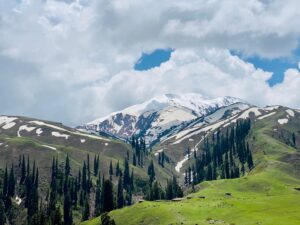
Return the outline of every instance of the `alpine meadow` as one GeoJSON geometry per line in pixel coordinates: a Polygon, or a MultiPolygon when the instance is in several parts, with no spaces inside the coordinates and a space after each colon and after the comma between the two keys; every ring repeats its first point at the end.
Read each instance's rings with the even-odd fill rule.
{"type": "Polygon", "coordinates": [[[0,225],[207,225],[211,224],[230,225],[300,225],[300,82],[300,2],[296,0],[253,0],[249,1],[227,0],[163,0],[159,1],[117,0],[46,0],[42,1],[20,0],[0,1],[0,225]]]}

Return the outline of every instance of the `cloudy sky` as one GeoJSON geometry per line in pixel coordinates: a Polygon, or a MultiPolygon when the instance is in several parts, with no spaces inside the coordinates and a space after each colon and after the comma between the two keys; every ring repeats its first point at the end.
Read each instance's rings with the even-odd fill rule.
{"type": "Polygon", "coordinates": [[[74,125],[94,119],[133,104],[142,102],[154,96],[166,93],[196,92],[208,97],[231,96],[242,98],[254,104],[262,105],[280,104],[300,109],[300,75],[299,70],[300,52],[299,48],[300,28],[300,0],[249,0],[245,1],[235,0],[175,0],[42,0],[0,0],[0,114],[23,115],[64,122],[69,125],[74,125]]]}

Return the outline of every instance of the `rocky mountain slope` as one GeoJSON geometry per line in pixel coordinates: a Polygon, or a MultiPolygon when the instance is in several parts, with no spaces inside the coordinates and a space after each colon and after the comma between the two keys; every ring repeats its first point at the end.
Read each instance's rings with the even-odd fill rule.
{"type": "MultiPolygon", "coordinates": [[[[105,117],[93,121],[78,127],[92,133],[104,133],[123,139],[127,139],[134,135],[137,136],[145,136],[147,144],[152,145],[162,140],[184,128],[192,123],[196,123],[200,120],[222,108],[237,103],[241,103],[241,105],[236,105],[238,109],[248,108],[250,106],[246,102],[240,99],[231,97],[227,97],[212,99],[208,99],[198,94],[166,94],[151,99],[141,104],[132,106],[121,111],[115,112],[105,117]]],[[[214,121],[218,119],[218,115],[216,113],[215,117],[206,118],[206,122],[214,121]]]]}

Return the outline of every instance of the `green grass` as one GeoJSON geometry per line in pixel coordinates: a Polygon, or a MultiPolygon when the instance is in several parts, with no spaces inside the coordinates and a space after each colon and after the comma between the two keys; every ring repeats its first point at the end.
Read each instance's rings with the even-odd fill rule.
{"type": "MultiPolygon", "coordinates": [[[[204,182],[196,186],[196,192],[187,196],[187,199],[177,202],[167,201],[138,203],[132,206],[110,212],[110,216],[114,219],[117,225],[158,224],[221,224],[250,225],[254,224],[279,225],[291,225],[300,224],[300,191],[297,191],[293,188],[300,188],[300,161],[291,159],[299,157],[299,150],[289,146],[277,139],[272,137],[271,133],[275,119],[271,119],[263,122],[257,122],[252,131],[249,140],[254,153],[255,165],[255,169],[242,178],[204,182]],[[231,196],[224,195],[231,192],[231,196]],[[203,199],[198,197],[206,197],[203,199]]],[[[97,225],[101,224],[99,217],[83,223],[81,225],[97,225]]]]}

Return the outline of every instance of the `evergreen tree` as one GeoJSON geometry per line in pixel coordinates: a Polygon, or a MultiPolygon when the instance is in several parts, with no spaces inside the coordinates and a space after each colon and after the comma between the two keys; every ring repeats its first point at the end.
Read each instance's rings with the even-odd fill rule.
{"type": "Polygon", "coordinates": [[[65,176],[69,176],[70,174],[71,169],[70,164],[69,157],[67,154],[65,164],[65,176]]]}
{"type": "Polygon", "coordinates": [[[120,171],[119,160],[116,165],[116,173],[115,171],[117,178],[120,174],[120,171]]]}
{"type": "Polygon", "coordinates": [[[133,157],[133,165],[136,166],[137,165],[136,160],[137,162],[136,158],[136,154],[134,152],[133,157]]]}
{"type": "Polygon", "coordinates": [[[8,185],[7,196],[9,197],[13,197],[15,194],[15,182],[14,169],[13,164],[11,167],[9,176],[8,181],[8,185]]]}
{"type": "Polygon", "coordinates": [[[110,179],[112,179],[113,174],[113,170],[112,161],[110,161],[109,171],[110,179]]]}
{"type": "Polygon", "coordinates": [[[85,221],[89,219],[90,214],[90,210],[89,201],[87,196],[85,196],[83,209],[82,212],[82,221],[85,221]]]}
{"type": "Polygon", "coordinates": [[[52,220],[52,225],[63,225],[62,218],[61,210],[59,206],[57,207],[56,207],[53,213],[52,220]]]}
{"type": "Polygon", "coordinates": [[[64,225],[72,225],[73,223],[72,211],[72,207],[70,194],[68,191],[64,196],[64,206],[63,204],[64,212],[64,225]]]}
{"type": "Polygon", "coordinates": [[[8,181],[8,173],[7,166],[6,166],[4,174],[3,185],[3,195],[4,197],[7,196],[8,190],[8,184],[9,186],[8,181]]]}
{"type": "Polygon", "coordinates": [[[152,183],[153,182],[155,178],[155,174],[153,161],[152,159],[148,167],[148,171],[149,181],[151,185],[152,183]]]}
{"type": "Polygon", "coordinates": [[[21,173],[20,184],[24,184],[24,182],[26,178],[26,164],[24,155],[22,156],[21,169],[21,173]]]}
{"type": "Polygon", "coordinates": [[[296,147],[296,136],[294,132],[293,131],[292,137],[292,141],[294,146],[296,147]]]}
{"type": "Polygon", "coordinates": [[[82,186],[82,190],[87,191],[88,188],[87,183],[88,182],[87,179],[87,173],[86,164],[87,163],[83,162],[82,173],[82,182],[81,180],[82,186]]]}
{"type": "Polygon", "coordinates": [[[6,220],[5,207],[3,201],[2,191],[0,194],[0,225],[4,225],[6,224],[6,220]]]}
{"type": "Polygon", "coordinates": [[[124,189],[128,191],[130,187],[130,175],[128,159],[126,157],[124,160],[124,168],[123,177],[123,181],[124,189]]]}
{"type": "Polygon", "coordinates": [[[122,176],[120,176],[119,179],[118,183],[117,198],[117,208],[122,208],[124,205],[124,200],[123,187],[123,183],[122,176]]]}
{"type": "Polygon", "coordinates": [[[109,180],[105,180],[102,186],[102,195],[103,207],[102,205],[103,212],[109,212],[114,209],[114,201],[113,186],[112,182],[109,180]]]}

